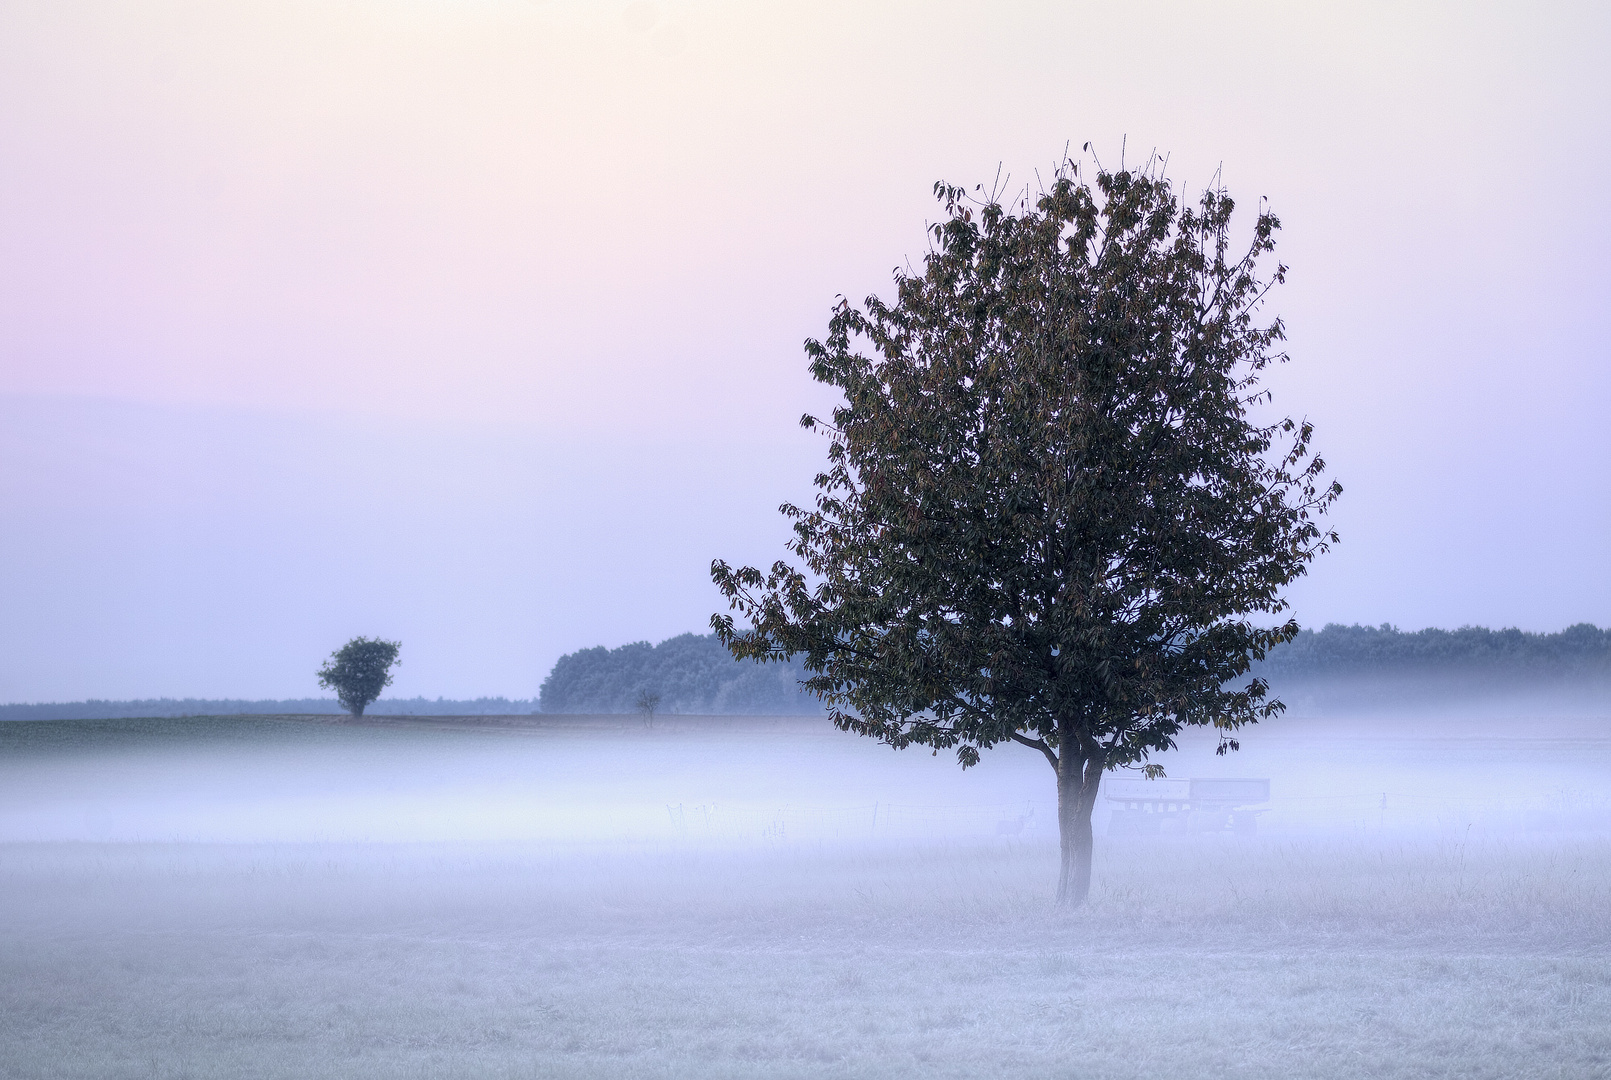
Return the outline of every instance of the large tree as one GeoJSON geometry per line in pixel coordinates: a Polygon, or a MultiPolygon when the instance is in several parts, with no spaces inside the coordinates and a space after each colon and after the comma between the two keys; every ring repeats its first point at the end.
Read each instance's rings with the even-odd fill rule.
{"type": "Polygon", "coordinates": [[[895,302],[838,303],[824,340],[806,342],[812,376],[843,393],[830,422],[808,415],[801,423],[831,437],[814,507],[785,505],[799,567],[780,560],[767,571],[713,562],[712,577],[738,615],[713,615],[712,626],[737,657],[769,660],[800,656],[837,726],[893,745],[954,749],[963,768],[978,762],[980,751],[1009,741],[1041,754],[1055,772],[1061,845],[1060,903],[1081,905],[1089,894],[1093,811],[1101,775],[1122,766],[1162,772],[1149,756],[1172,747],[1184,726],[1214,725],[1222,752],[1236,748],[1235,729],[1282,711],[1249,664],[1299,632],[1281,591],[1337,538],[1318,521],[1342,489],[1325,481],[1308,422],[1274,416],[1259,377],[1285,356],[1281,320],[1261,321],[1259,308],[1286,267],[1265,268],[1279,220],[1263,206],[1233,248],[1233,200],[1219,188],[1183,205],[1155,159],[1139,169],[1096,170],[1093,183],[1067,162],[1044,191],[1011,202],[937,183],[944,216],[933,228],[922,274],[897,272],[895,302]]]}

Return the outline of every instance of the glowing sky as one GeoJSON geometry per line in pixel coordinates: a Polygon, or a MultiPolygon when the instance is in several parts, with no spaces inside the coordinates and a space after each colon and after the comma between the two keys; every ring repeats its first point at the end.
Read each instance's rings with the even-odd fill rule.
{"type": "Polygon", "coordinates": [[[800,340],[821,332],[834,297],[887,289],[891,267],[920,259],[934,180],[1023,184],[1089,139],[1107,163],[1159,149],[1188,186],[1221,175],[1245,204],[1266,195],[1285,222],[1279,254],[1293,272],[1276,297],[1296,360],[1275,379],[1281,405],[1308,415],[1347,495],[1336,520],[1345,542],[1293,593],[1301,620],[1561,627],[1577,620],[1611,623],[1611,366],[1608,362],[1611,136],[1611,24],[1602,5],[1173,3],[1030,4],[421,2],[0,4],[0,701],[166,695],[306,695],[321,656],[358,632],[404,639],[397,693],[530,695],[560,652],[702,629],[717,602],[704,573],[711,558],[771,559],[783,538],[776,503],[804,495],[822,445],[793,422],[824,399],[805,376],[800,340]]]}

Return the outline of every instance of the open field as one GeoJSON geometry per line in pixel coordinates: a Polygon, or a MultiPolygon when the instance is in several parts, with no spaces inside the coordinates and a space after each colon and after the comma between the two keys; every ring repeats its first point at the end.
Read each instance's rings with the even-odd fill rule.
{"type": "Polygon", "coordinates": [[[1049,769],[1009,747],[970,773],[923,754],[898,754],[807,723],[673,721],[648,732],[621,720],[478,729],[456,724],[354,725],[252,719],[0,726],[0,1075],[23,1077],[1297,1077],[1611,1077],[1611,725],[1604,721],[1287,723],[1254,732],[1230,762],[1191,742],[1170,765],[1172,775],[1269,775],[1274,796],[1259,833],[1118,838],[1101,842],[1092,904],[1063,918],[1047,905],[1054,876],[1049,769]]]}

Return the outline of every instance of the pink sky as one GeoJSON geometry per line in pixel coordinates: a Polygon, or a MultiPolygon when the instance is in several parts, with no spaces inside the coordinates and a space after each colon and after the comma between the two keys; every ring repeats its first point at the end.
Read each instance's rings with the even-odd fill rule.
{"type": "Polygon", "coordinates": [[[1601,191],[1611,158],[1611,33],[1601,5],[996,4],[423,3],[45,4],[0,7],[0,598],[0,699],[310,693],[317,660],[352,633],[403,637],[399,693],[530,695],[561,651],[702,629],[716,601],[703,572],[712,557],[771,559],[783,534],[774,506],[803,493],[819,449],[793,420],[824,399],[805,377],[800,339],[822,331],[833,296],[886,289],[891,266],[920,260],[933,180],[1026,182],[1088,139],[1107,161],[1159,147],[1188,186],[1222,175],[1245,203],[1267,195],[1285,222],[1280,255],[1294,270],[1274,305],[1289,321],[1294,364],[1277,378],[1284,406],[1309,415],[1347,495],[1337,521],[1346,541],[1294,594],[1300,619],[1422,625],[1611,623],[1608,312],[1611,217],[1601,191]]]}

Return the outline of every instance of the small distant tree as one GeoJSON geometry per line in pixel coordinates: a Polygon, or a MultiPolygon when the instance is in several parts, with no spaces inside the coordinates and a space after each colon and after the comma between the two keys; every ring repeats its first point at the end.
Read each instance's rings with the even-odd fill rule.
{"type": "Polygon", "coordinates": [[[384,688],[392,684],[391,668],[399,663],[400,642],[356,637],[332,654],[318,672],[320,688],[334,690],[341,705],[355,717],[361,717],[366,707],[376,700],[384,688]]]}
{"type": "Polygon", "coordinates": [[[1155,159],[1139,169],[1098,172],[1090,183],[1066,162],[1044,192],[1015,206],[936,184],[944,209],[921,273],[898,273],[894,302],[839,303],[824,340],[807,342],[812,377],[843,394],[830,422],[807,415],[802,424],[830,438],[812,507],[785,506],[800,567],[780,560],[767,571],[714,562],[712,578],[747,626],[713,615],[712,626],[738,659],[804,658],[806,688],[824,699],[837,726],[893,745],[953,749],[964,768],[997,744],[1017,744],[1043,756],[1055,774],[1061,844],[1060,903],[1078,906],[1090,890],[1092,815],[1102,774],[1117,767],[1162,772],[1151,759],[1190,725],[1216,728],[1222,752],[1236,747],[1235,730],[1283,710],[1249,666],[1298,632],[1282,592],[1337,537],[1318,523],[1342,489],[1325,481],[1308,422],[1267,416],[1262,374],[1283,360],[1281,320],[1260,321],[1257,309],[1286,268],[1263,269],[1279,221],[1260,207],[1245,248],[1231,250],[1232,198],[1217,188],[1184,206],[1155,159]]]}
{"type": "Polygon", "coordinates": [[[635,703],[637,710],[643,715],[646,726],[652,727],[654,716],[662,700],[662,695],[657,691],[642,689],[638,694],[635,703]]]}

